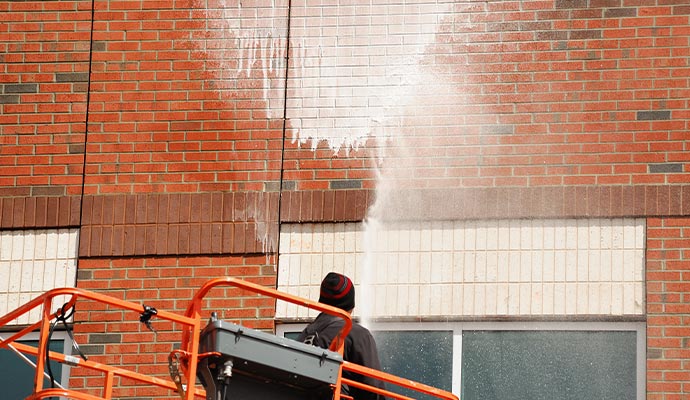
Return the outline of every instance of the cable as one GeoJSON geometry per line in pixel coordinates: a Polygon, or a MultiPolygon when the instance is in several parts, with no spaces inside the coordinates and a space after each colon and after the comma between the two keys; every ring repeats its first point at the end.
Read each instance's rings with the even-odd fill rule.
{"type": "MultiPolygon", "coordinates": [[[[51,325],[47,339],[48,344],[51,342],[53,334],[58,323],[62,322],[64,327],[72,342],[72,346],[83,360],[87,361],[88,360],[79,347],[73,335],[71,327],[67,324],[67,320],[74,314],[74,308],[73,306],[66,310],[69,303],[65,303],[56,313],[56,319],[51,325]]],[[[50,363],[49,349],[46,349],[45,356],[45,361],[47,372],[51,382],[51,388],[56,388],[55,380],[50,363]]]]}
{"type": "MultiPolygon", "coordinates": [[[[78,227],[80,231],[77,240],[77,248],[80,249],[81,239],[81,232],[84,209],[84,200],[86,173],[87,161],[87,154],[88,136],[90,109],[91,75],[93,64],[93,46],[95,15],[95,0],[91,0],[91,23],[89,45],[88,78],[86,92],[85,128],[84,129],[84,143],[82,167],[82,178],[79,210],[80,210],[78,227]]],[[[78,264],[80,258],[77,256],[77,271],[79,268],[78,264]]],[[[75,278],[75,287],[77,282],[77,275],[75,278]]]]}
{"type": "Polygon", "coordinates": [[[283,111],[283,121],[281,147],[280,173],[279,182],[279,194],[277,216],[277,235],[278,235],[275,252],[276,256],[276,274],[279,270],[280,254],[280,242],[282,198],[285,167],[285,146],[287,126],[287,106],[288,90],[289,72],[290,50],[291,28],[291,10],[292,0],[288,0],[287,23],[286,45],[285,62],[284,96],[283,111]]]}

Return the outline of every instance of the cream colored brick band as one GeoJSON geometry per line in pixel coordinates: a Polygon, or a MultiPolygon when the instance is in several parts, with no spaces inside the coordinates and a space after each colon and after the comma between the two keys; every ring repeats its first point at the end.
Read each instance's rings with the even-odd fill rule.
{"type": "MultiPolygon", "coordinates": [[[[599,316],[643,315],[645,310],[644,289],[644,257],[645,227],[643,219],[591,219],[571,220],[548,220],[451,221],[402,223],[378,228],[357,223],[282,225],[278,289],[313,299],[317,298],[320,279],[330,270],[342,272],[353,278],[357,285],[357,305],[355,313],[367,317],[419,317],[552,316],[594,315],[599,316]]],[[[276,317],[285,319],[307,317],[307,310],[279,302],[276,317]]]]}

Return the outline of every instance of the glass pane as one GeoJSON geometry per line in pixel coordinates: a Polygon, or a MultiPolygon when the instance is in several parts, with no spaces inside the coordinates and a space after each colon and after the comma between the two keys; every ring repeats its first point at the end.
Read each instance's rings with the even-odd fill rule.
{"type": "Polygon", "coordinates": [[[462,346],[462,400],[507,399],[555,400],[583,399],[612,400],[636,398],[636,332],[632,331],[464,331],[462,346]]]}
{"type": "MultiPolygon", "coordinates": [[[[0,387],[2,387],[3,394],[2,398],[11,399],[23,399],[31,394],[33,387],[33,381],[35,373],[35,369],[18,356],[15,352],[9,349],[0,349],[0,387]]],[[[50,364],[56,383],[61,383],[62,365],[52,360],[50,364]]],[[[52,351],[63,353],[64,349],[64,340],[51,340],[48,348],[52,351]]],[[[19,341],[20,343],[35,347],[39,345],[37,340],[35,341],[19,341]]],[[[50,388],[50,380],[46,378],[43,383],[44,388],[50,388]]],[[[35,356],[27,356],[32,362],[36,362],[35,356]]]]}
{"type": "MultiPolygon", "coordinates": [[[[451,331],[378,331],[373,332],[377,345],[383,370],[394,375],[426,384],[443,390],[452,391],[452,348],[453,340],[451,331]]],[[[389,390],[417,399],[434,399],[434,397],[424,395],[418,392],[391,385],[387,385],[389,390]]]]}

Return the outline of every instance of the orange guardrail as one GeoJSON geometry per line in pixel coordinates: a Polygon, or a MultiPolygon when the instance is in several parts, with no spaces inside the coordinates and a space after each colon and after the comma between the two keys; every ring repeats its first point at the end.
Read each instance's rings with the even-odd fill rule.
{"type": "MultiPolygon", "coordinates": [[[[163,379],[146,375],[121,367],[111,366],[50,351],[47,349],[51,321],[75,307],[76,302],[81,299],[89,300],[142,314],[148,310],[146,306],[78,288],[63,288],[50,290],[4,316],[0,317],[0,328],[35,309],[42,307],[41,319],[0,342],[0,348],[13,348],[22,353],[37,356],[33,393],[27,400],[35,400],[58,397],[80,400],[110,400],[112,396],[114,377],[121,377],[178,392],[182,400],[192,400],[196,397],[205,398],[205,390],[195,387],[197,362],[211,354],[199,354],[202,301],[211,289],[221,286],[230,286],[295,304],[339,317],[344,321],[342,329],[331,344],[330,350],[343,354],[345,339],[353,326],[350,314],[338,308],[306,299],[236,278],[225,277],[207,281],[195,294],[183,315],[164,311],[156,311],[155,318],[174,322],[183,325],[181,347],[169,353],[169,361],[178,360],[182,366],[179,379],[163,379]],[[100,372],[105,375],[102,397],[66,389],[43,388],[43,373],[47,355],[52,360],[100,372]],[[17,342],[25,335],[36,330],[40,331],[38,348],[17,342]],[[70,296],[68,302],[55,312],[51,313],[53,299],[58,296],[70,296]],[[184,389],[182,379],[191,385],[184,389]]],[[[345,384],[374,392],[393,399],[407,400],[412,398],[350,380],[342,377],[342,370],[350,371],[441,399],[458,400],[457,396],[439,389],[345,361],[342,365],[333,392],[335,399],[350,399],[341,393],[341,385],[345,384]]]]}
{"type": "MultiPolygon", "coordinates": [[[[90,300],[125,310],[130,310],[141,314],[147,310],[144,305],[126,301],[98,293],[76,288],[59,288],[48,291],[4,316],[0,317],[0,328],[32,311],[41,307],[41,319],[6,339],[0,341],[0,348],[12,347],[23,353],[36,356],[33,394],[27,399],[41,399],[53,396],[59,396],[76,399],[88,399],[111,400],[114,377],[125,377],[136,381],[170,389],[177,390],[177,386],[174,382],[146,375],[121,367],[111,366],[58,353],[48,351],[48,339],[51,321],[62,314],[73,309],[78,300],[83,299],[90,300]],[[43,385],[46,354],[53,360],[100,372],[105,374],[105,380],[102,397],[95,396],[72,390],[50,388],[44,389],[43,385]],[[16,342],[26,334],[39,329],[38,347],[30,346],[16,342]],[[69,296],[69,300],[57,311],[52,313],[53,299],[58,296],[69,296]]],[[[165,311],[158,311],[156,317],[162,319],[182,324],[190,332],[192,339],[183,351],[191,353],[196,351],[193,344],[199,340],[200,328],[200,320],[165,311]]],[[[196,397],[206,397],[203,390],[194,389],[186,392],[182,398],[186,400],[192,400],[196,397]]],[[[195,382],[196,364],[189,366],[185,377],[187,382],[195,382]]]]}

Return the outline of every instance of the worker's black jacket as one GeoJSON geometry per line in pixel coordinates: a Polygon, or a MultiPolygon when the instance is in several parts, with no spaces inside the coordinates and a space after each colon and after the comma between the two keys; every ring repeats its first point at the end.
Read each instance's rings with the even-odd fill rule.
{"type": "MultiPolygon", "coordinates": [[[[346,338],[343,356],[344,360],[374,369],[381,370],[376,343],[369,330],[354,322],[351,330],[346,338]]],[[[335,337],[342,329],[344,322],[341,318],[324,313],[320,313],[316,319],[301,332],[297,340],[323,348],[328,348],[335,337]]],[[[343,377],[370,385],[375,387],[384,388],[384,383],[375,379],[350,372],[344,370],[343,377]]],[[[367,391],[349,387],[348,394],[356,400],[382,400],[386,398],[367,391]]]]}

